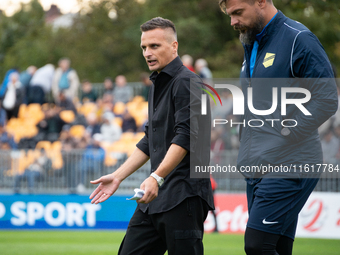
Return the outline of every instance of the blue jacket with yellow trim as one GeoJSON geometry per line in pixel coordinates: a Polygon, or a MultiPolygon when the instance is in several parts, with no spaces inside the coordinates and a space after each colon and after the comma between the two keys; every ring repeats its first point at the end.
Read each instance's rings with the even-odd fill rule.
{"type": "MultiPolygon", "coordinates": [[[[240,147],[238,159],[238,168],[246,178],[260,177],[249,170],[251,166],[287,166],[292,167],[302,165],[323,163],[321,144],[318,133],[318,127],[336,112],[338,103],[336,85],[332,68],[324,49],[315,35],[303,25],[286,17],[279,11],[277,15],[268,26],[259,44],[255,66],[251,79],[249,68],[252,46],[244,45],[245,55],[241,73],[242,90],[245,96],[245,113],[243,117],[245,124],[241,125],[240,134],[240,147]],[[281,114],[281,91],[282,87],[297,88],[306,88],[311,94],[311,99],[302,106],[312,114],[307,116],[295,104],[287,104],[286,116],[281,114]],[[273,105],[273,88],[277,88],[277,106],[275,111],[265,116],[252,113],[248,106],[248,93],[250,86],[252,90],[252,104],[256,110],[269,110],[273,105]],[[282,132],[283,126],[289,126],[288,132],[282,132]]],[[[291,99],[304,98],[303,93],[287,93],[287,98],[291,99]]]]}

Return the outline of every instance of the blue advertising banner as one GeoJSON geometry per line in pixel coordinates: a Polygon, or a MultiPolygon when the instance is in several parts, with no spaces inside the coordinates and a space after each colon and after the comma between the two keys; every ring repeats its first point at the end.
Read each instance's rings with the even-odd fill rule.
{"type": "Polygon", "coordinates": [[[91,204],[88,196],[74,195],[0,195],[0,229],[126,229],[129,221],[137,205],[136,201],[127,201],[125,196],[113,196],[103,203],[97,205],[91,204]]]}

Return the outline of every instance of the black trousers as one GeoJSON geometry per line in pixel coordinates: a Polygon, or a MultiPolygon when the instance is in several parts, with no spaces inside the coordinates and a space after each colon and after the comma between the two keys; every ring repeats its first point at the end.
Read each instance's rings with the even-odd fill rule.
{"type": "Polygon", "coordinates": [[[206,218],[209,208],[205,201],[199,197],[195,196],[186,199],[174,208],[166,212],[153,214],[144,213],[137,208],[129,223],[127,231],[119,250],[119,255],[131,255],[135,254],[142,255],[159,255],[163,254],[168,250],[168,255],[190,255],[203,254],[203,244],[202,242],[204,229],[203,224],[206,218]]]}

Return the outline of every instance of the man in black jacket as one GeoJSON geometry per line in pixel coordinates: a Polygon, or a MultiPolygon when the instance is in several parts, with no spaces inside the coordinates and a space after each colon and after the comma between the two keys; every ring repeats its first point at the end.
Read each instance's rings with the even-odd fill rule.
{"type": "Polygon", "coordinates": [[[144,138],[137,144],[137,148],[127,161],[114,173],[102,177],[91,183],[99,185],[90,197],[93,203],[103,202],[117,190],[121,182],[150,159],[151,163],[151,175],[139,187],[146,192],[141,199],[137,200],[138,206],[130,222],[124,239],[118,254],[164,254],[167,249],[170,254],[203,254],[203,224],[209,210],[214,208],[209,174],[206,178],[190,178],[190,169],[193,169],[193,164],[208,165],[210,157],[210,111],[205,115],[200,114],[200,99],[201,91],[198,86],[189,86],[192,81],[200,78],[182,64],[177,52],[178,46],[176,31],[174,24],[169,20],[158,17],[147,22],[142,25],[141,47],[146,61],[152,74],[150,78],[153,83],[149,93],[149,115],[144,138]]]}

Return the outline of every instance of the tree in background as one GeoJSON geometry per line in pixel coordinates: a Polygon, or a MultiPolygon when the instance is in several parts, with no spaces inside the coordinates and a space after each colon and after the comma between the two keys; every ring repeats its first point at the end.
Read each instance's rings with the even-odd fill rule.
{"type": "MultiPolygon", "coordinates": [[[[230,19],[220,11],[217,1],[205,0],[160,0],[156,1],[146,0],[108,0],[84,2],[79,0],[82,9],[71,27],[65,28],[53,29],[51,25],[45,23],[45,14],[38,0],[33,0],[27,4],[23,4],[21,10],[9,18],[1,13],[0,20],[0,74],[3,78],[5,71],[13,67],[18,67],[22,70],[33,64],[39,67],[49,63],[57,64],[58,60],[65,56],[70,58],[81,79],[88,79],[95,82],[102,82],[104,77],[122,74],[126,76],[129,81],[137,81],[141,72],[148,71],[140,47],[140,36],[139,25],[156,16],[160,16],[171,19],[176,24],[180,43],[179,55],[190,54],[194,59],[203,58],[207,60],[215,78],[238,77],[243,58],[243,49],[238,40],[238,33],[229,26],[230,19]]],[[[340,70],[340,10],[337,0],[308,0],[286,0],[274,1],[278,9],[291,18],[302,22],[317,35],[327,52],[333,64],[340,70]]]]}

